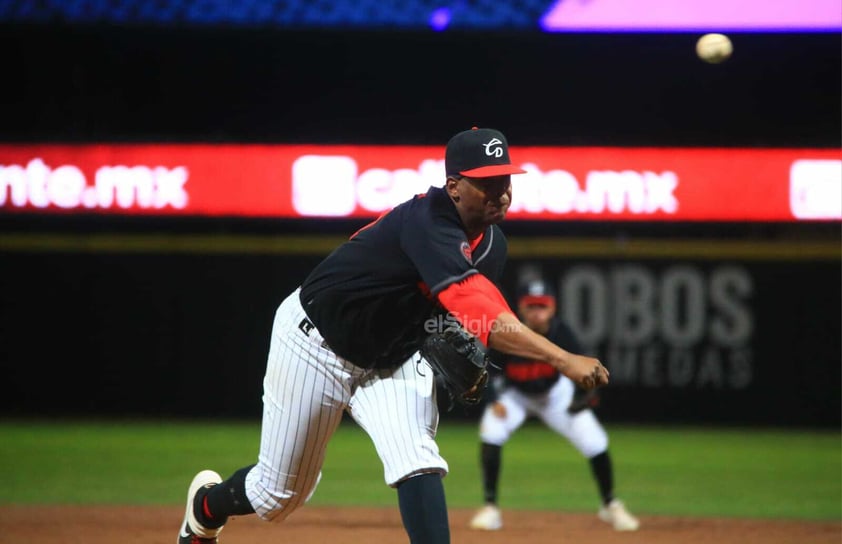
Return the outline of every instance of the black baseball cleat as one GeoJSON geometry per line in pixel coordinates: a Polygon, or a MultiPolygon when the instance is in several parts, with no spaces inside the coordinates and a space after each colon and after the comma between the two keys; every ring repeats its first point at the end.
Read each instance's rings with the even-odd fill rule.
{"type": "Polygon", "coordinates": [[[198,536],[190,529],[186,523],[184,523],[179,533],[178,544],[218,544],[218,537],[206,538],[202,538],[198,536]]]}
{"type": "Polygon", "coordinates": [[[185,515],[178,537],[177,544],[217,544],[218,540],[217,536],[222,529],[222,527],[215,529],[209,529],[201,525],[196,518],[194,512],[194,504],[197,493],[203,488],[210,487],[222,482],[220,475],[213,471],[209,470],[203,470],[196,475],[193,479],[188,490],[186,510],[185,515]]]}

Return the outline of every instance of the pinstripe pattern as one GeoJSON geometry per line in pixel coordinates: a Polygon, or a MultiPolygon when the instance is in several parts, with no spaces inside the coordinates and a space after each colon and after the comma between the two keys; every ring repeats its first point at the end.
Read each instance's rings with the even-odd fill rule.
{"type": "Polygon", "coordinates": [[[274,320],[264,385],[261,441],[257,465],[246,476],[246,493],[257,514],[263,519],[281,521],[309,499],[319,482],[327,444],[340,422],[344,410],[348,409],[373,440],[384,466],[387,484],[394,484],[410,474],[432,471],[447,472],[447,464],[439,455],[434,439],[438,420],[431,369],[423,362],[423,375],[415,371],[417,358],[392,371],[363,369],[337,356],[323,345],[323,339],[315,327],[305,333],[298,326],[305,317],[297,289],[278,308],[274,320]]]}
{"type": "Polygon", "coordinates": [[[448,465],[440,455],[435,439],[439,416],[436,401],[432,370],[427,362],[416,354],[398,368],[391,370],[375,370],[361,382],[350,403],[350,413],[354,419],[371,437],[383,465],[385,482],[392,487],[410,475],[428,472],[438,472],[443,475],[448,472],[448,465]]]}
{"type": "Polygon", "coordinates": [[[570,441],[573,446],[588,459],[608,449],[608,435],[591,409],[586,409],[572,416],[567,410],[574,394],[574,385],[568,378],[561,376],[557,383],[545,394],[527,395],[513,387],[507,387],[496,400],[506,406],[506,415],[502,418],[494,415],[489,404],[484,411],[480,425],[480,437],[482,442],[502,446],[523,423],[528,415],[536,415],[549,427],[570,441]]]}

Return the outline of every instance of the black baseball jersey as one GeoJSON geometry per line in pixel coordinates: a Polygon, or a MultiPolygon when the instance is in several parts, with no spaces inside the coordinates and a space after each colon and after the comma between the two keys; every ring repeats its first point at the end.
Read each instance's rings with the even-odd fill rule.
{"type": "Polygon", "coordinates": [[[434,297],[450,285],[478,272],[497,284],[501,276],[507,252],[507,244],[502,232],[495,224],[487,228],[478,246],[472,250],[455,206],[443,188],[431,187],[428,192],[403,203],[359,231],[335,250],[315,268],[302,284],[300,298],[305,311],[335,353],[359,366],[367,368],[396,368],[418,349],[431,330],[424,323],[443,311],[434,297]]]}
{"type": "MultiPolygon", "coordinates": [[[[502,368],[502,373],[506,382],[524,393],[533,394],[543,393],[549,390],[559,379],[560,373],[547,362],[524,359],[520,357],[493,352],[492,357],[502,368]]],[[[553,318],[546,336],[552,342],[573,353],[581,353],[581,347],[570,327],[558,318],[553,318]]]]}

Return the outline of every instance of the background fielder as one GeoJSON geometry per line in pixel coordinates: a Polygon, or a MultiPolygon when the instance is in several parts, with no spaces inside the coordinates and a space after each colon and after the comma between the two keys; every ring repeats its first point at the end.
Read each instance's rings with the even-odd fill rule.
{"type": "MultiPolygon", "coordinates": [[[[501,374],[495,377],[480,424],[481,452],[481,466],[485,504],[469,522],[473,529],[496,530],[503,526],[502,515],[498,505],[498,484],[502,455],[502,447],[529,416],[537,416],[549,427],[570,441],[573,446],[587,458],[602,500],[597,516],[619,531],[633,531],[639,529],[639,522],[614,495],[613,468],[608,449],[608,436],[591,409],[597,402],[596,392],[581,390],[546,362],[496,354],[502,369],[501,374]]],[[[556,297],[545,281],[535,280],[525,284],[517,293],[517,314],[529,328],[547,337],[555,343],[567,346],[579,353],[581,349],[571,329],[556,316],[556,297]]]]}

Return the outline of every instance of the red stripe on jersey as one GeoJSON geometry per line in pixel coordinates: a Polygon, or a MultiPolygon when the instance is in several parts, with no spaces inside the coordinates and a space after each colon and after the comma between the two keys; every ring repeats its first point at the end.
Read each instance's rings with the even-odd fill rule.
{"type": "Polygon", "coordinates": [[[452,284],[438,294],[438,300],[445,308],[458,319],[465,329],[480,338],[484,345],[488,346],[488,338],[495,320],[503,312],[512,312],[505,299],[495,285],[482,274],[477,273],[470,276],[460,282],[452,284]]]}
{"type": "MultiPolygon", "coordinates": [[[[390,209],[380,214],[375,220],[374,220],[365,225],[352,234],[349,238],[349,240],[354,238],[361,232],[373,226],[389,213],[393,210],[390,209]]],[[[424,198],[427,196],[426,193],[421,193],[414,195],[419,198],[424,198]]]]}
{"type": "Polygon", "coordinates": [[[507,362],[504,371],[507,378],[513,381],[520,382],[527,382],[544,378],[553,378],[558,374],[557,370],[547,363],[542,361],[518,361],[516,362],[507,362]]]}
{"type": "Polygon", "coordinates": [[[376,224],[391,211],[391,209],[382,213],[374,220],[365,225],[352,234],[349,238],[349,240],[355,238],[358,234],[367,229],[370,228],[376,224]]]}
{"type": "Polygon", "coordinates": [[[484,237],[484,233],[481,233],[477,238],[471,241],[469,241],[469,244],[471,252],[475,251],[483,239],[484,237]]]}

